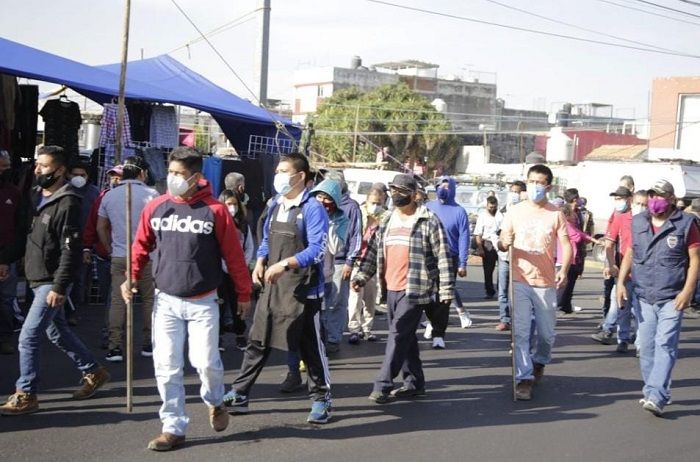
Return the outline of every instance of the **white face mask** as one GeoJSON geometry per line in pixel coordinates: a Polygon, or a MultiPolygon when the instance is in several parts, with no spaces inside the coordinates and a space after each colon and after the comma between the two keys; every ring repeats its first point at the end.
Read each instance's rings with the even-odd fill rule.
{"type": "Polygon", "coordinates": [[[235,216],[238,210],[238,207],[235,205],[231,205],[227,207],[229,208],[228,209],[231,215],[231,216],[235,216]]]}
{"type": "Polygon", "coordinates": [[[278,173],[275,175],[273,185],[278,194],[283,195],[283,196],[287,194],[292,190],[293,186],[291,183],[291,178],[300,172],[294,173],[296,174],[278,173]]]}
{"type": "Polygon", "coordinates": [[[639,204],[633,204],[631,207],[631,211],[633,216],[638,214],[642,212],[647,208],[639,204]]]}
{"type": "Polygon", "coordinates": [[[367,210],[368,214],[373,215],[377,215],[381,210],[381,206],[378,204],[368,204],[367,206],[367,210]]]}
{"type": "Polygon", "coordinates": [[[513,192],[509,192],[508,195],[508,204],[513,205],[517,204],[521,201],[520,197],[520,193],[513,192]]]}
{"type": "Polygon", "coordinates": [[[172,174],[168,174],[167,179],[167,188],[169,193],[174,196],[181,196],[185,194],[190,188],[188,181],[195,175],[187,179],[180,176],[172,174]]]}
{"type": "Polygon", "coordinates": [[[87,179],[81,176],[75,176],[71,178],[71,184],[76,188],[80,188],[84,187],[87,183],[87,179]]]}

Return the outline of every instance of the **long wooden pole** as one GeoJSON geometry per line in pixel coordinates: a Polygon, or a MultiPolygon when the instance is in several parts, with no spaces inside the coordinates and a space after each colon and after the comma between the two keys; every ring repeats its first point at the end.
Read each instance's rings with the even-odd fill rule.
{"type": "MultiPolygon", "coordinates": [[[[115,145],[115,162],[118,164],[122,162],[122,136],[125,120],[125,90],[129,37],[131,0],[125,0],[125,14],[122,47],[122,54],[118,96],[117,125],[115,145]]],[[[126,311],[126,407],[129,414],[133,409],[133,301],[127,302],[126,311]]],[[[126,283],[130,294],[132,290],[131,283],[131,186],[128,182],[125,189],[126,199],[126,250],[126,283]]]]}
{"type": "Polygon", "coordinates": [[[513,269],[513,246],[512,243],[508,250],[509,266],[509,276],[508,299],[511,327],[510,331],[511,343],[512,390],[513,396],[513,401],[517,402],[516,386],[517,388],[516,373],[516,358],[515,335],[515,321],[514,292],[513,269]]]}

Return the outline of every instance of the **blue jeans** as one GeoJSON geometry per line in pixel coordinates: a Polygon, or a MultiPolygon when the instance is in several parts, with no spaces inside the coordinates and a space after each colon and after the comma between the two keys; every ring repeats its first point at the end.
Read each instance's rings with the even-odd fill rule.
{"type": "Polygon", "coordinates": [[[533,379],[533,362],[545,365],[551,362],[551,351],[554,344],[557,307],[557,294],[555,288],[533,287],[521,282],[514,281],[513,320],[513,327],[515,346],[514,350],[516,373],[516,380],[533,379]],[[531,348],[533,320],[533,314],[537,335],[533,347],[531,348]]]}
{"type": "Polygon", "coordinates": [[[9,277],[3,281],[0,281],[0,341],[7,341],[12,337],[14,330],[14,305],[16,297],[17,278],[14,264],[11,264],[9,270],[9,277]]]}
{"type": "Polygon", "coordinates": [[[639,323],[640,366],[642,378],[644,382],[643,393],[645,398],[651,400],[662,409],[670,398],[670,387],[672,370],[678,355],[678,346],[683,312],[675,309],[672,300],[662,303],[652,304],[640,299],[639,301],[641,312],[639,323]]]}
{"type": "Polygon", "coordinates": [[[508,295],[510,281],[509,262],[499,258],[498,263],[498,290],[499,314],[500,322],[507,323],[511,323],[508,295]]]}
{"type": "Polygon", "coordinates": [[[41,347],[41,337],[44,332],[51,342],[70,357],[78,369],[84,373],[97,369],[99,365],[96,359],[78,337],[71,331],[66,322],[63,307],[55,308],[49,307],[46,302],[47,296],[51,289],[51,283],[33,288],[34,300],[28,312],[19,337],[19,354],[20,376],[16,383],[16,388],[27,393],[36,393],[38,388],[40,359],[39,355],[41,347]]]}
{"type": "Polygon", "coordinates": [[[223,402],[224,388],[224,371],[218,348],[219,324],[219,308],[216,302],[216,292],[199,299],[189,299],[172,296],[156,290],[153,314],[153,360],[158,391],[163,402],[159,412],[163,426],[161,431],[178,435],[185,435],[189,420],[185,411],[186,394],[183,381],[184,369],[184,347],[187,340],[189,345],[189,362],[197,371],[201,382],[200,395],[203,401],[209,406],[218,406],[223,402]]]}
{"type": "Polygon", "coordinates": [[[624,309],[619,309],[617,301],[617,283],[613,286],[610,307],[607,315],[603,324],[603,331],[611,332],[617,327],[617,342],[620,343],[624,342],[627,343],[630,341],[631,322],[633,311],[633,305],[632,301],[633,287],[631,280],[625,282],[625,286],[629,299],[624,309]]]}
{"type": "Polygon", "coordinates": [[[349,293],[349,280],[343,280],[342,275],[344,264],[336,264],[333,276],[332,281],[327,281],[326,286],[324,308],[321,314],[321,320],[325,333],[325,338],[328,343],[333,343],[338,344],[342,341],[342,337],[348,321],[348,313],[347,313],[349,293]]]}

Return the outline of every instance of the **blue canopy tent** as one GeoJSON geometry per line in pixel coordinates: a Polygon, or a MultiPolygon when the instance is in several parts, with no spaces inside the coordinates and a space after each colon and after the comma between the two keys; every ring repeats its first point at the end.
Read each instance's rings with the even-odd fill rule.
{"type": "MultiPolygon", "coordinates": [[[[208,112],[218,123],[229,140],[239,152],[247,152],[250,135],[272,137],[285,135],[278,132],[277,124],[298,141],[302,131],[290,121],[272,114],[224,90],[165,54],[152,59],[130,62],[127,68],[127,77],[125,95],[129,99],[182,105],[208,112]]],[[[101,105],[108,102],[118,95],[119,64],[93,67],[8,40],[0,38],[0,73],[50,82],[67,86],[101,105]]]]}

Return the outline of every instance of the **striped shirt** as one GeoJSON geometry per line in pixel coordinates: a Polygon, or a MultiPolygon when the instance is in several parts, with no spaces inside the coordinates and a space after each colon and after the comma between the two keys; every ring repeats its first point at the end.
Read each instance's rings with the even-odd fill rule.
{"type": "Polygon", "coordinates": [[[396,291],[401,291],[406,289],[408,276],[410,237],[413,225],[415,224],[415,219],[401,220],[398,214],[393,214],[388,225],[384,242],[384,250],[386,257],[386,261],[384,279],[386,280],[387,290],[396,291]]]}

